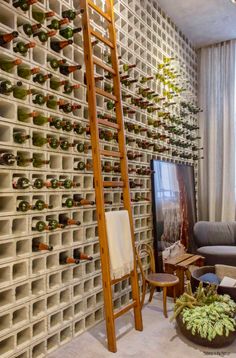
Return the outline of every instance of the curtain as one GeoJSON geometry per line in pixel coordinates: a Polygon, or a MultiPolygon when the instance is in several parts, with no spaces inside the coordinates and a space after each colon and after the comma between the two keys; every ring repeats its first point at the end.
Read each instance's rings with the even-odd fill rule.
{"type": "Polygon", "coordinates": [[[199,104],[203,111],[200,115],[199,121],[201,141],[201,145],[204,149],[203,154],[204,159],[200,161],[199,165],[198,188],[198,208],[199,220],[220,221],[228,221],[235,220],[235,115],[236,99],[235,95],[236,91],[236,41],[234,40],[209,47],[200,49],[200,75],[199,104]]]}

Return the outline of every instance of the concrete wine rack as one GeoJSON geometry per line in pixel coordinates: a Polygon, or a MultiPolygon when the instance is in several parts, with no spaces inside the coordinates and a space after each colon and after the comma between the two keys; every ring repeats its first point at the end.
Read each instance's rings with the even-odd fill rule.
{"type": "MultiPolygon", "coordinates": [[[[37,358],[45,356],[103,319],[103,301],[100,259],[95,206],[85,206],[69,209],[62,207],[63,201],[77,193],[88,200],[95,200],[92,170],[73,170],[79,161],[91,162],[91,150],[86,153],[78,153],[75,147],[70,147],[68,151],[54,150],[47,146],[37,147],[32,144],[33,134],[40,134],[45,138],[49,135],[61,140],[66,139],[73,143],[90,142],[89,135],[53,129],[49,124],[38,126],[33,124],[31,119],[26,122],[17,121],[17,109],[35,110],[46,116],[55,116],[88,126],[88,111],[84,81],[83,43],[81,33],[74,35],[74,44],[67,47],[59,54],[50,49],[50,40],[44,45],[34,38],[38,45],[30,50],[26,56],[14,53],[12,42],[0,48],[0,58],[10,59],[21,58],[24,64],[30,68],[37,66],[44,73],[52,72],[55,78],[69,79],[72,84],[81,84],[80,88],[74,90],[73,98],[59,91],[53,91],[47,82],[43,85],[17,77],[17,67],[9,73],[0,70],[0,79],[8,79],[14,84],[21,80],[25,89],[33,88],[44,94],[49,93],[59,100],[63,98],[68,102],[79,103],[82,107],[70,115],[42,106],[33,105],[30,95],[26,100],[17,100],[11,95],[0,95],[0,152],[6,151],[29,158],[37,154],[41,160],[50,160],[50,164],[37,168],[33,167],[31,162],[26,167],[12,166],[1,166],[0,172],[0,358],[14,357],[21,358],[37,358]],[[12,182],[19,177],[26,177],[32,181],[38,177],[46,181],[53,178],[62,179],[69,178],[74,182],[80,184],[79,188],[54,190],[49,188],[20,190],[13,189],[12,182]],[[82,225],[68,227],[50,232],[38,233],[32,230],[32,224],[37,220],[58,219],[59,213],[65,213],[69,217],[80,221],[82,225]],[[83,262],[78,265],[59,265],[59,253],[64,252],[71,256],[74,248],[79,248],[86,253],[94,257],[93,261],[83,262]],[[82,64],[82,69],[67,76],[54,72],[48,64],[48,58],[66,58],[68,64],[82,64]],[[26,200],[31,203],[40,198],[54,207],[38,212],[31,210],[23,214],[16,209],[20,200],[26,200]],[[36,239],[53,246],[53,252],[32,252],[32,241],[36,239]],[[22,145],[16,144],[13,140],[13,135],[18,130],[32,137],[22,145]]],[[[177,58],[177,67],[183,77],[189,81],[187,92],[184,96],[194,101],[197,88],[197,57],[194,49],[185,37],[159,7],[157,1],[139,0],[120,1],[115,0],[118,47],[122,63],[137,64],[129,73],[132,79],[157,73],[157,65],[163,62],[163,56],[173,56],[177,58]]],[[[12,0],[0,0],[0,33],[8,33],[18,29],[19,24],[33,22],[31,9],[26,13],[13,7],[12,0]]],[[[136,242],[152,242],[152,224],[151,201],[133,202],[136,242]]],[[[47,11],[54,11],[59,20],[63,10],[79,7],[79,0],[40,0],[32,7],[47,11]]],[[[151,150],[139,149],[134,142],[129,144],[128,149],[144,156],[130,162],[130,168],[140,167],[149,168],[151,159],[161,156],[151,150]]],[[[114,307],[119,308],[130,301],[130,286],[127,280],[114,286],[114,307]]],[[[151,200],[150,175],[143,176],[131,173],[130,178],[143,187],[132,189],[132,199],[139,192],[151,200]]],[[[107,210],[115,210],[122,207],[119,189],[110,189],[105,192],[105,200],[112,201],[112,205],[107,204],[107,210]]],[[[125,115],[125,121],[147,127],[147,111],[136,108],[136,114],[125,115]]],[[[103,97],[97,96],[97,102],[100,113],[107,113],[106,104],[103,97]]],[[[152,80],[149,84],[154,91],[161,94],[163,88],[157,80],[152,80]]],[[[94,25],[102,34],[103,23],[94,12],[94,25]]],[[[102,59],[104,53],[104,47],[98,43],[94,48],[96,55],[102,59]]],[[[107,142],[103,141],[104,149],[112,150],[117,147],[115,141],[107,142]]],[[[116,173],[104,173],[104,180],[114,180],[120,176],[116,173]]],[[[127,132],[128,137],[146,139],[146,132],[137,135],[133,132],[127,132]]],[[[134,94],[136,83],[122,89],[127,93],[134,94]]],[[[81,26],[81,20],[79,15],[71,25],[77,27],[81,26]]],[[[30,39],[20,32],[19,39],[26,42],[30,39]]],[[[148,270],[148,260],[144,257],[143,262],[148,270]]],[[[97,75],[104,75],[100,68],[97,75]]],[[[171,152],[167,155],[163,158],[171,158],[171,152]]],[[[95,0],[97,4],[101,5],[101,0],[95,0]]],[[[103,80],[97,84],[103,86],[103,80]]],[[[157,132],[163,129],[154,128],[157,132]]],[[[46,28],[46,21],[42,28],[46,28]]],[[[116,161],[107,161],[112,164],[116,161]]]]}

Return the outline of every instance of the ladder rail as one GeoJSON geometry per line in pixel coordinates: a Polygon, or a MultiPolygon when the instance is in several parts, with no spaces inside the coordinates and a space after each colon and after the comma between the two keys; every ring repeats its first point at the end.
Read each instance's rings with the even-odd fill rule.
{"type": "Polygon", "coordinates": [[[105,214],[103,209],[104,207],[104,200],[103,191],[99,188],[103,188],[103,184],[101,168],[101,159],[99,151],[96,144],[99,143],[99,130],[97,121],[96,100],[94,73],[93,52],[91,42],[91,38],[89,34],[89,9],[87,0],[81,0],[81,6],[84,10],[82,17],[83,33],[84,43],[86,44],[84,47],[84,54],[86,69],[87,85],[90,127],[91,141],[93,157],[94,181],[96,200],[96,207],[98,220],[99,222],[98,227],[99,237],[104,238],[100,242],[100,250],[101,262],[102,278],[104,294],[104,304],[106,319],[106,326],[108,341],[108,348],[112,351],[116,351],[115,323],[114,322],[112,302],[112,295],[110,275],[110,268],[108,251],[107,249],[108,245],[106,231],[105,214]]]}
{"type": "Polygon", "coordinates": [[[105,0],[106,12],[105,12],[89,0],[81,0],[80,4],[84,11],[82,15],[82,19],[84,42],[84,54],[86,70],[88,101],[93,162],[96,203],[101,259],[101,265],[104,296],[104,305],[106,320],[106,326],[108,342],[108,349],[113,352],[117,352],[115,330],[115,319],[133,308],[134,310],[135,328],[140,331],[143,329],[137,272],[135,243],[134,236],[134,229],[130,196],[128,169],[128,165],[123,116],[120,80],[119,75],[119,67],[116,47],[115,19],[113,9],[113,0],[105,0]],[[117,280],[119,282],[129,277],[131,281],[132,297],[132,302],[114,313],[112,297],[112,285],[115,284],[116,280],[111,280],[110,271],[110,264],[108,243],[106,229],[104,198],[104,188],[111,188],[113,187],[123,189],[123,206],[128,211],[130,224],[134,261],[134,269],[127,275],[117,280]],[[96,101],[96,96],[98,94],[109,98],[115,102],[115,112],[117,123],[114,127],[118,132],[118,143],[119,151],[116,152],[100,149],[99,126],[103,122],[97,118],[96,101]],[[92,37],[98,34],[90,27],[89,10],[90,7],[94,9],[107,20],[109,38],[106,39],[102,37],[99,39],[108,46],[111,54],[111,66],[106,64],[95,56],[94,57],[92,45],[92,37]],[[102,173],[101,160],[103,156],[108,156],[115,157],[120,159],[121,177],[121,181],[108,182],[104,182],[102,173]],[[103,90],[96,88],[94,76],[94,68],[96,65],[111,73],[113,77],[113,82],[114,94],[110,94],[103,90]]]}

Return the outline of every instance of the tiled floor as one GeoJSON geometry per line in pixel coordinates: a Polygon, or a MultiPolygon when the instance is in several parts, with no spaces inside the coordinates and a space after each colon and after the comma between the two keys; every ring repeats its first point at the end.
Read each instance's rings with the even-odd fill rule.
{"type": "MultiPolygon", "coordinates": [[[[144,328],[143,332],[136,331],[133,326],[132,312],[121,317],[116,321],[117,341],[117,346],[118,350],[116,354],[111,353],[107,350],[106,343],[105,323],[103,322],[95,327],[76,338],[48,356],[51,358],[103,358],[109,357],[120,358],[194,358],[208,357],[221,357],[236,358],[236,339],[231,346],[225,348],[214,350],[192,344],[184,338],[176,328],[174,323],[170,323],[169,319],[165,319],[162,312],[162,302],[159,292],[154,298],[152,303],[145,306],[143,310],[143,318],[144,328]]],[[[169,316],[171,316],[173,304],[169,301],[168,305],[169,309],[169,316]]]]}

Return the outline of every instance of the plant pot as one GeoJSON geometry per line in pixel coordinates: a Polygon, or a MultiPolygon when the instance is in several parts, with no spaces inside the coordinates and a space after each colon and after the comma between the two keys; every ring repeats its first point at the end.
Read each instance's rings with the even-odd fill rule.
{"type": "Polygon", "coordinates": [[[224,336],[216,335],[216,337],[211,341],[205,338],[202,338],[197,332],[194,336],[191,331],[192,330],[188,330],[183,322],[182,318],[182,314],[179,314],[176,319],[176,321],[181,332],[185,337],[194,343],[199,345],[208,347],[213,348],[219,348],[227,346],[233,343],[233,342],[236,337],[236,331],[232,332],[230,332],[228,336],[224,336]]]}

